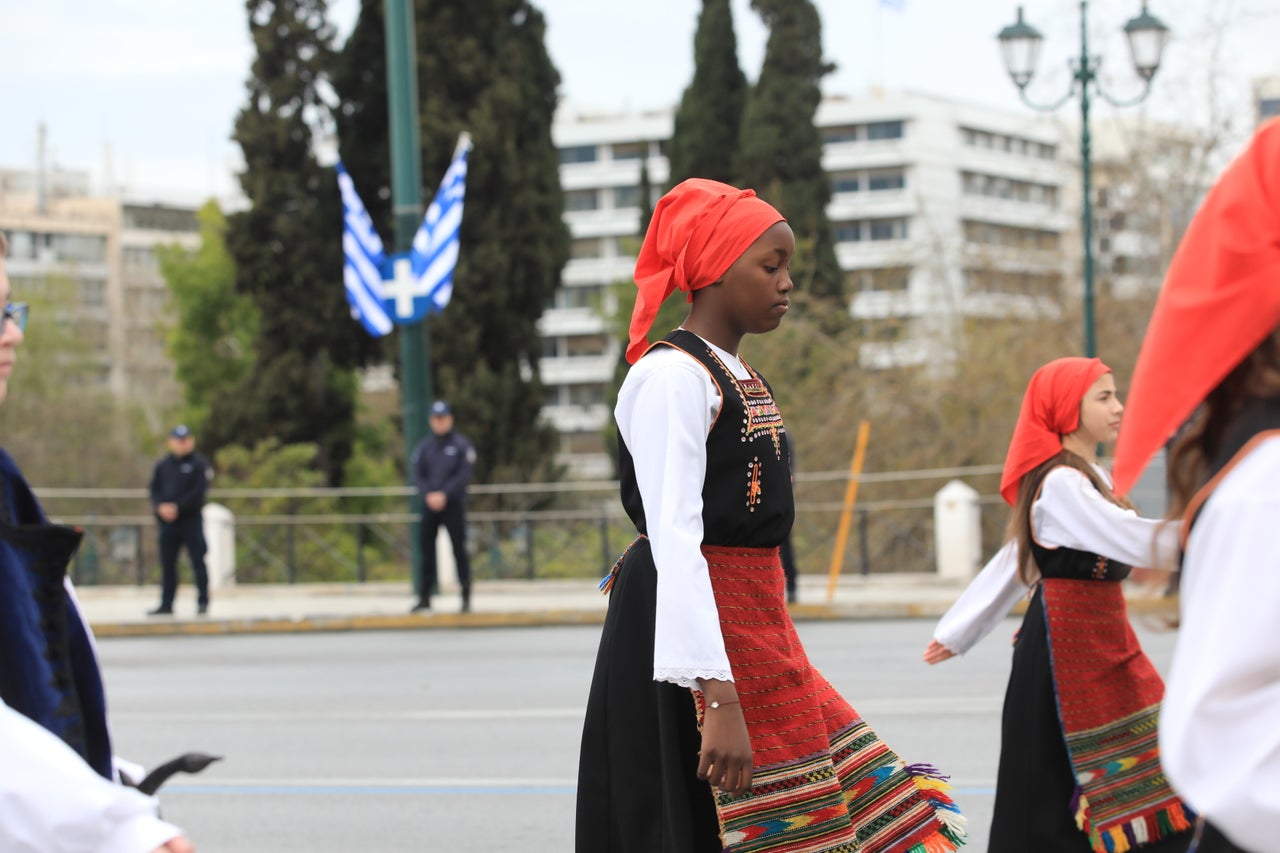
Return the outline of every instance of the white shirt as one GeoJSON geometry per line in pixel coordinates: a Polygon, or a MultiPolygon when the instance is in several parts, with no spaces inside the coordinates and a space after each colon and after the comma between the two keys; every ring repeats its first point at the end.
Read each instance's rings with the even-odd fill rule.
{"type": "Polygon", "coordinates": [[[177,827],[158,819],[156,799],[102,777],[58,737],[0,701],[0,849],[6,853],[149,853],[182,833],[177,827]]]}
{"type": "Polygon", "coordinates": [[[1280,831],[1280,438],[1264,440],[1224,476],[1192,525],[1185,555],[1181,595],[1181,625],[1163,705],[1159,736],[1163,766],[1176,791],[1238,846],[1259,853],[1276,850],[1280,831]]]}
{"type": "MultiPolygon", "coordinates": [[[[1068,466],[1057,466],[1045,476],[1039,497],[1033,502],[1031,514],[1032,534],[1040,545],[1052,549],[1063,547],[1092,552],[1130,565],[1172,567],[1177,551],[1179,524],[1142,517],[1107,500],[1082,472],[1068,466]]],[[[938,623],[933,637],[953,653],[963,654],[991,631],[1029,591],[1018,575],[1017,540],[1010,540],[997,552],[938,623]]],[[[1111,482],[1105,468],[1094,467],[1107,483],[1111,482]]]]}
{"type": "MultiPolygon", "coordinates": [[[[621,436],[633,458],[657,575],[653,679],[695,688],[701,679],[733,680],[705,558],[700,549],[703,541],[702,494],[706,472],[706,440],[722,405],[718,390],[704,366],[686,353],[662,345],[639,360],[628,373],[620,389],[615,414],[621,436]]],[[[752,375],[735,355],[708,343],[735,377],[745,379],[752,375]]]]}

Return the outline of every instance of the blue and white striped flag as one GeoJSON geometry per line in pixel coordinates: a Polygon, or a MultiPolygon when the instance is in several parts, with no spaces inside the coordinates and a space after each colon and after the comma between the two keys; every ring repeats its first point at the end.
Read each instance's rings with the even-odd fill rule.
{"type": "Polygon", "coordinates": [[[472,146],[469,134],[463,132],[459,137],[452,162],[440,184],[436,194],[427,211],[423,222],[415,235],[410,253],[413,274],[418,282],[418,292],[427,294],[434,313],[442,311],[450,301],[453,289],[453,275],[459,252],[459,234],[462,218],[468,154],[472,146]]]}
{"type": "Polygon", "coordinates": [[[381,270],[386,260],[386,255],[381,241],[348,173],[340,161],[335,165],[344,209],[343,229],[344,277],[345,292],[354,318],[359,320],[369,334],[375,337],[386,336],[392,329],[393,323],[383,304],[384,295],[381,270]]]}

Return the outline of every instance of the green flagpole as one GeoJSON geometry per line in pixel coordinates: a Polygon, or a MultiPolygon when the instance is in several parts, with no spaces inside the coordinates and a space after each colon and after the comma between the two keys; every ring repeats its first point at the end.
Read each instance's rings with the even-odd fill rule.
{"type": "MultiPolygon", "coordinates": [[[[412,0],[385,0],[384,11],[391,149],[393,207],[396,251],[408,251],[422,216],[420,148],[418,129],[418,102],[416,80],[416,52],[412,0]]],[[[427,432],[426,409],[431,393],[429,337],[424,320],[399,326],[400,368],[406,471],[414,449],[427,432]]],[[[420,522],[411,523],[410,545],[414,594],[422,595],[422,555],[419,537],[420,522]]],[[[410,513],[421,515],[420,500],[415,492],[409,499],[410,513]]]]}

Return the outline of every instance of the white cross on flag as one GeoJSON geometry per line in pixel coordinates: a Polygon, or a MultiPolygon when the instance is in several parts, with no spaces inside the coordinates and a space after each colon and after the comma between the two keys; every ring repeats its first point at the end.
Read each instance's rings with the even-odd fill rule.
{"type": "Polygon", "coordinates": [[[459,252],[459,236],[465,191],[467,156],[472,146],[469,134],[464,132],[459,137],[453,160],[414,238],[409,252],[388,256],[350,177],[340,161],[336,166],[344,210],[344,283],[352,314],[372,336],[378,337],[390,333],[393,323],[413,323],[429,313],[440,313],[449,302],[452,294],[453,275],[459,252]]]}

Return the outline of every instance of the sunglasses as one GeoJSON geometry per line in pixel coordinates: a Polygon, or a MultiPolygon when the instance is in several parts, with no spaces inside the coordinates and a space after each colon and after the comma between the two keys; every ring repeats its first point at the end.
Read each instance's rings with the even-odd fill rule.
{"type": "Polygon", "coordinates": [[[20,331],[25,331],[29,312],[29,307],[27,303],[7,303],[4,307],[2,315],[0,315],[0,333],[3,333],[3,322],[11,322],[15,323],[20,331]]]}

